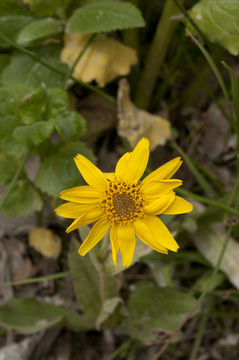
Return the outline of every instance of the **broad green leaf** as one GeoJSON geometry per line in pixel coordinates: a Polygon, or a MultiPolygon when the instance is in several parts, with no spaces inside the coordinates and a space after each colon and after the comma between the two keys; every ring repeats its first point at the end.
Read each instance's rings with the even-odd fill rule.
{"type": "Polygon", "coordinates": [[[17,39],[17,43],[21,45],[26,45],[30,43],[35,40],[41,39],[50,35],[52,35],[58,33],[62,31],[62,25],[56,20],[52,18],[43,18],[45,19],[36,20],[25,26],[19,33],[17,39]]]}
{"type": "Polygon", "coordinates": [[[35,211],[40,211],[43,205],[43,202],[39,194],[31,184],[29,181],[20,179],[13,188],[5,204],[1,210],[5,215],[16,216],[25,216],[31,214],[35,211]]]}
{"type": "Polygon", "coordinates": [[[17,143],[13,138],[12,134],[14,130],[17,126],[21,125],[20,121],[16,116],[12,115],[8,115],[0,112],[0,148],[5,154],[9,154],[19,158],[25,154],[27,150],[27,149],[26,145],[17,143]]]}
{"type": "Polygon", "coordinates": [[[196,300],[190,295],[171,288],[143,287],[130,295],[127,305],[128,315],[121,325],[121,329],[126,333],[132,337],[144,341],[156,340],[156,331],[161,331],[170,332],[176,329],[176,328],[188,313],[189,311],[193,310],[196,305],[196,300]]]}
{"type": "Polygon", "coordinates": [[[98,316],[100,312],[101,308],[100,283],[100,279],[99,275],[91,261],[89,256],[82,257],[78,254],[78,250],[80,245],[78,242],[75,242],[72,250],[70,251],[68,259],[69,266],[74,286],[76,296],[81,308],[84,313],[90,320],[94,322],[98,316]]]}
{"type": "Polygon", "coordinates": [[[1,54],[0,57],[0,71],[4,71],[2,70],[9,64],[10,60],[10,56],[6,54],[1,54]]]}
{"type": "Polygon", "coordinates": [[[1,37],[1,33],[11,40],[15,40],[16,37],[19,31],[31,21],[32,21],[32,17],[29,12],[25,7],[19,5],[18,1],[10,1],[2,0],[0,3],[0,46],[5,46],[10,47],[9,43],[4,40],[5,39],[1,37]]]}
{"type": "Polygon", "coordinates": [[[59,9],[60,15],[63,9],[71,0],[23,0],[24,4],[29,4],[32,12],[33,12],[40,16],[47,16],[52,15],[58,11],[59,9]]]}
{"type": "Polygon", "coordinates": [[[239,0],[202,0],[194,6],[190,12],[190,15],[194,21],[208,38],[211,42],[219,44],[225,48],[233,55],[239,55],[239,24],[238,20],[239,16],[239,0]]]}
{"type": "Polygon", "coordinates": [[[68,21],[66,27],[66,33],[80,32],[81,33],[95,33],[111,31],[144,26],[145,24],[144,20],[138,8],[131,3],[123,2],[103,1],[105,2],[97,2],[85,5],[75,10],[73,14],[68,21]]]}
{"type": "Polygon", "coordinates": [[[33,123],[36,122],[43,120],[43,114],[46,109],[46,105],[47,97],[45,89],[42,87],[40,87],[36,89],[25,95],[19,102],[18,111],[20,116],[23,123],[28,125],[33,123]]]}
{"type": "Polygon", "coordinates": [[[15,157],[2,153],[0,153],[0,184],[4,186],[10,183],[12,180],[16,172],[16,171],[21,164],[15,157]]]}
{"type": "Polygon", "coordinates": [[[49,121],[40,121],[29,125],[21,126],[17,127],[13,132],[13,138],[15,138],[16,139],[18,143],[22,143],[28,146],[38,145],[49,137],[54,129],[54,125],[53,122],[49,121]]]}
{"type": "Polygon", "coordinates": [[[68,96],[67,92],[60,88],[51,88],[47,90],[48,96],[48,100],[47,111],[46,115],[48,119],[56,119],[59,115],[60,113],[65,111],[66,107],[67,109],[69,104],[68,96]]]}
{"type": "Polygon", "coordinates": [[[84,132],[85,128],[85,121],[83,117],[79,114],[75,112],[70,111],[66,111],[62,113],[61,113],[59,117],[55,119],[55,124],[57,132],[61,135],[63,139],[67,141],[77,139],[84,132]]]}
{"type": "Polygon", "coordinates": [[[78,330],[82,329],[87,330],[91,328],[88,320],[77,314],[65,308],[48,303],[39,301],[34,298],[21,298],[19,299],[13,299],[6,304],[0,307],[0,325],[7,329],[13,329],[25,334],[32,334],[57,325],[64,325],[64,324],[74,330],[78,330]]]}
{"type": "Polygon", "coordinates": [[[82,185],[82,179],[77,169],[73,159],[76,154],[79,153],[85,156],[90,160],[94,162],[95,158],[91,151],[81,142],[70,142],[65,145],[60,147],[60,149],[56,150],[44,158],[39,172],[37,175],[35,183],[41,190],[49,195],[57,198],[62,190],[76,186],[82,185]]]}
{"type": "Polygon", "coordinates": [[[122,299],[119,297],[112,297],[114,298],[106,299],[103,303],[102,308],[100,313],[96,321],[96,327],[99,328],[100,328],[101,325],[112,316],[118,306],[118,305],[122,303],[122,299]]]}
{"type": "Polygon", "coordinates": [[[41,59],[51,66],[56,69],[56,71],[50,69],[36,61],[30,57],[24,54],[20,53],[15,53],[12,57],[10,64],[4,69],[2,73],[1,80],[2,84],[6,86],[14,86],[19,84],[28,88],[28,91],[40,86],[53,87],[62,87],[64,84],[64,76],[56,72],[57,70],[61,71],[66,71],[66,66],[60,62],[59,57],[60,51],[60,47],[55,45],[51,45],[43,46],[36,48],[34,52],[37,58],[41,59]]]}

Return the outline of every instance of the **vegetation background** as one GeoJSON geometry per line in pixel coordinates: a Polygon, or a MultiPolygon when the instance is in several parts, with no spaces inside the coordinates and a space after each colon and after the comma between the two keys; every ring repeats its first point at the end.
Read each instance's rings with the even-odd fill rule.
{"type": "Polygon", "coordinates": [[[239,2],[235,0],[127,0],[0,0],[0,182],[1,186],[0,215],[0,357],[12,360],[142,359],[237,360],[239,356],[239,291],[239,226],[239,176],[239,84],[238,80],[239,28],[239,2]],[[64,230],[69,222],[55,216],[53,209],[60,204],[59,191],[83,183],[73,161],[75,154],[80,153],[99,165],[103,171],[112,171],[118,158],[133,147],[142,136],[147,136],[151,144],[151,160],[147,173],[176,156],[181,155],[185,163],[177,176],[184,179],[184,187],[177,192],[194,203],[194,213],[175,217],[165,215],[163,219],[180,244],[180,252],[163,255],[137,244],[132,267],[125,269],[121,265],[113,266],[106,240],[86,257],[79,257],[76,250],[89,231],[87,226],[67,236],[64,230]]]}

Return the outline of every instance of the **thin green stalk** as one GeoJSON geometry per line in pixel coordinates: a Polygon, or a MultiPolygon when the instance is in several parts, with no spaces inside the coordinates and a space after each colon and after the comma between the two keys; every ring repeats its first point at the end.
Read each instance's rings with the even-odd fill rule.
{"type": "Polygon", "coordinates": [[[19,167],[14,176],[6,192],[1,199],[0,204],[0,209],[2,209],[2,208],[6,202],[11,192],[19,177],[25,165],[31,154],[32,150],[32,148],[31,147],[25,156],[20,167],[19,167]]]}
{"type": "MultiPolygon", "coordinates": [[[[237,177],[237,179],[235,183],[232,191],[228,199],[227,206],[231,206],[232,203],[238,191],[239,185],[239,177],[237,177]]],[[[225,223],[228,216],[228,212],[226,211],[224,215],[224,223],[225,223]]]]}
{"type": "Polygon", "coordinates": [[[220,86],[226,102],[230,115],[230,119],[232,127],[234,128],[234,117],[233,112],[231,106],[230,98],[224,81],[222,76],[215,63],[213,59],[206,49],[205,48],[193,35],[193,34],[188,31],[188,33],[191,38],[201,51],[205,57],[209,64],[214,74],[217,79],[220,86]]]}
{"type": "Polygon", "coordinates": [[[65,277],[70,276],[70,272],[68,271],[64,272],[63,272],[47,275],[47,276],[32,278],[19,281],[15,281],[3,283],[0,284],[2,286],[9,286],[22,285],[26,285],[28,284],[41,282],[50,280],[54,280],[65,277]]]}
{"type": "Polygon", "coordinates": [[[87,49],[94,39],[96,35],[97,34],[92,34],[79,54],[73,64],[69,69],[65,76],[65,83],[64,87],[66,88],[68,80],[71,78],[74,72],[76,66],[83,55],[87,49]]]}
{"type": "MultiPolygon", "coordinates": [[[[39,63],[44,66],[50,70],[55,72],[65,77],[67,73],[63,71],[52,66],[43,60],[37,57],[35,54],[28,50],[20,46],[1,33],[0,32],[0,37],[4,40],[10,45],[16,49],[24,53],[33,59],[38,63],[39,63]]],[[[75,78],[72,76],[69,78],[78,83],[82,86],[104,97],[113,103],[116,103],[116,99],[95,86],[84,82],[75,78]]]]}
{"type": "Polygon", "coordinates": [[[210,197],[214,196],[215,198],[217,195],[217,193],[211,185],[205,178],[201,173],[194,165],[192,161],[188,155],[175,143],[177,142],[173,142],[172,144],[173,146],[179,153],[183,158],[187,165],[199,184],[206,194],[210,197]]]}
{"type": "MultiPolygon", "coordinates": [[[[177,14],[178,10],[176,5],[170,0],[166,0],[163,11],[162,15],[158,23],[157,27],[151,47],[149,51],[143,71],[139,82],[135,100],[136,104],[141,108],[147,109],[152,95],[159,71],[161,65],[164,60],[173,35],[177,22],[173,17],[177,14]]],[[[183,0],[179,1],[183,3],[183,0]]]]}
{"type": "Polygon", "coordinates": [[[227,205],[221,203],[215,200],[212,200],[201,196],[193,193],[184,189],[175,189],[176,192],[181,195],[186,196],[190,198],[193,198],[203,203],[216,207],[235,215],[239,216],[239,210],[238,210],[227,205]]]}
{"type": "Polygon", "coordinates": [[[193,344],[191,353],[189,359],[190,360],[195,360],[203,337],[204,332],[208,319],[211,305],[209,299],[209,305],[207,302],[207,307],[204,311],[200,320],[198,330],[193,344]]]}

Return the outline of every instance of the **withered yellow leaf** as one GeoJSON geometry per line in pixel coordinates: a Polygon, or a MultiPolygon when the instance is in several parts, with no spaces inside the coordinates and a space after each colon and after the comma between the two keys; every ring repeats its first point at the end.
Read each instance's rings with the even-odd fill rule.
{"type": "Polygon", "coordinates": [[[55,234],[50,230],[45,228],[39,227],[32,230],[29,235],[29,245],[35,249],[37,251],[43,255],[50,258],[58,258],[61,252],[62,246],[62,245],[60,237],[55,234]]]}
{"type": "Polygon", "coordinates": [[[126,79],[120,79],[117,99],[118,116],[119,120],[118,129],[118,134],[128,140],[133,148],[142,137],[147,137],[150,142],[150,151],[154,150],[158,145],[164,145],[166,141],[170,138],[171,134],[170,125],[169,121],[159,116],[151,114],[143,110],[138,109],[132,102],[130,99],[130,88],[128,83],[126,79]]]}
{"type": "MultiPolygon", "coordinates": [[[[123,76],[128,74],[132,65],[136,64],[138,60],[137,55],[135,50],[122,44],[114,39],[108,37],[102,34],[96,36],[92,42],[86,50],[76,66],[73,75],[77,79],[81,80],[88,83],[94,80],[102,87],[107,83],[119,76],[123,76]]],[[[72,66],[89,39],[90,35],[77,33],[72,33],[74,34],[66,35],[64,39],[65,45],[61,53],[61,61],[71,66],[72,66]]]]}

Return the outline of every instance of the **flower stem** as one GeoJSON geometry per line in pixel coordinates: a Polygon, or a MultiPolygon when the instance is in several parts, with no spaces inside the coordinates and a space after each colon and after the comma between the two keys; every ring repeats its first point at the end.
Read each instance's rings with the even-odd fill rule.
{"type": "MultiPolygon", "coordinates": [[[[155,35],[148,55],[146,61],[141,77],[139,81],[138,87],[135,100],[136,104],[141,108],[145,109],[148,107],[154,88],[158,76],[159,70],[161,65],[164,60],[174,32],[177,22],[171,18],[176,15],[178,11],[177,7],[172,0],[166,0],[163,11],[162,15],[158,23],[155,35]]],[[[179,1],[183,3],[183,0],[179,1]]]]}

